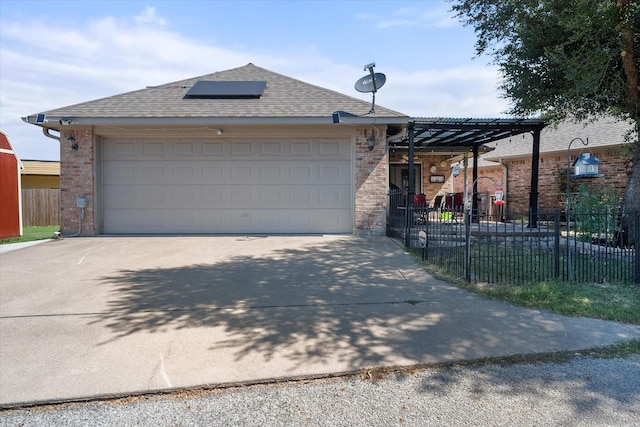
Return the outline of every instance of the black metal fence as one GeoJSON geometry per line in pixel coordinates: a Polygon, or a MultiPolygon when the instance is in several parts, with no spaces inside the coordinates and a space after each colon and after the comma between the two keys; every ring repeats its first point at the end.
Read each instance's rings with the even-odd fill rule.
{"type": "Polygon", "coordinates": [[[476,282],[521,284],[551,280],[591,283],[640,283],[640,251],[636,250],[640,237],[640,215],[629,220],[637,226],[631,228],[635,235],[630,238],[623,231],[620,225],[620,212],[616,209],[606,208],[584,212],[571,212],[568,223],[566,216],[558,210],[551,212],[539,212],[535,219],[528,213],[521,214],[507,213],[497,209],[493,210],[494,215],[472,212],[461,206],[451,206],[406,203],[406,196],[401,192],[394,192],[389,195],[388,235],[402,239],[406,246],[432,264],[457,277],[476,282]]]}

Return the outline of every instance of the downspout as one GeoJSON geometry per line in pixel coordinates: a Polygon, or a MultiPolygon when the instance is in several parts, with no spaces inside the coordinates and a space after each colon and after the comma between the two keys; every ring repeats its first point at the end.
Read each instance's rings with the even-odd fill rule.
{"type": "Polygon", "coordinates": [[[79,216],[78,221],[79,225],[78,230],[75,234],[70,235],[70,237],[77,237],[81,234],[82,230],[82,221],[84,217],[84,207],[79,207],[79,216]]]}
{"type": "Polygon", "coordinates": [[[42,130],[44,135],[49,138],[56,140],[59,142],[61,142],[61,137],[50,134],[49,132],[51,129],[43,127],[42,130]]]}

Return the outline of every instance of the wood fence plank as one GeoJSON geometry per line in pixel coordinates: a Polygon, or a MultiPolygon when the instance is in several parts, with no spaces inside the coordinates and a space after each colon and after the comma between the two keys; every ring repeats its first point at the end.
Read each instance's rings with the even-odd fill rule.
{"type": "Polygon", "coordinates": [[[22,189],[22,196],[23,222],[23,227],[34,226],[39,226],[60,225],[60,189],[22,189]]]}

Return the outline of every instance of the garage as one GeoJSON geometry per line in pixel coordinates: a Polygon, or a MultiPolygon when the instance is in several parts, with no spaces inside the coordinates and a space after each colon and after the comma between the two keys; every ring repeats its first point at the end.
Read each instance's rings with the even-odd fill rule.
{"type": "Polygon", "coordinates": [[[104,139],[101,144],[102,172],[101,176],[103,233],[115,234],[262,233],[351,233],[353,228],[352,150],[350,140],[330,139],[223,139],[166,140],[122,139],[104,139]]]}
{"type": "Polygon", "coordinates": [[[61,173],[61,231],[66,235],[84,236],[106,234],[328,234],[381,235],[386,233],[388,170],[388,138],[403,134],[408,120],[407,115],[371,103],[367,94],[364,100],[346,95],[249,64],[243,66],[159,85],[150,85],[141,89],[29,115],[23,121],[41,127],[46,138],[60,143],[61,173]]]}

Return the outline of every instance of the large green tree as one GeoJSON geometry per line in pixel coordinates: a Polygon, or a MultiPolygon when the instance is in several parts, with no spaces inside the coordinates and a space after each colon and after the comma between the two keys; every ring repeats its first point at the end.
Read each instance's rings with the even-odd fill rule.
{"type": "Polygon", "coordinates": [[[519,116],[541,116],[555,122],[569,117],[580,120],[609,114],[635,123],[632,171],[624,196],[623,225],[632,241],[637,225],[631,219],[633,214],[640,214],[640,145],[637,132],[640,121],[640,84],[638,76],[640,53],[640,0],[450,0],[454,12],[463,23],[474,27],[477,36],[476,53],[491,55],[501,71],[502,78],[500,89],[505,97],[511,101],[510,113],[519,116]]]}

